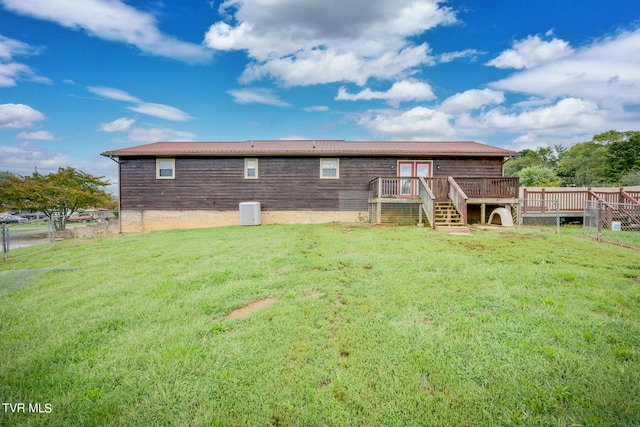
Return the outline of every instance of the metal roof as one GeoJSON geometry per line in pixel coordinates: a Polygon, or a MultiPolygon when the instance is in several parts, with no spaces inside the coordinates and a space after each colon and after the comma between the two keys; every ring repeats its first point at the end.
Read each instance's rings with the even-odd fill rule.
{"type": "Polygon", "coordinates": [[[518,155],[515,151],[509,150],[471,141],[349,141],[339,140],[251,140],[240,142],[160,142],[120,149],[105,151],[102,155],[108,157],[139,157],[184,156],[205,157],[258,156],[410,156],[485,156],[508,157],[518,155]]]}

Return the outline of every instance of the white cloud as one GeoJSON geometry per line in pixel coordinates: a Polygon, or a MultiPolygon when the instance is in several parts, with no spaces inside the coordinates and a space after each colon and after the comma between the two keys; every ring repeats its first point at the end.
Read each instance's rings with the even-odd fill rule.
{"type": "Polygon", "coordinates": [[[175,107],[162,104],[145,102],[120,89],[107,87],[88,87],[88,90],[93,93],[104,97],[110,99],[137,104],[138,105],[127,107],[129,110],[159,118],[172,121],[187,121],[193,119],[189,114],[175,107]]]}
{"type": "Polygon", "coordinates": [[[125,132],[129,130],[136,120],[129,118],[125,118],[123,117],[107,123],[101,123],[99,127],[98,126],[98,131],[103,132],[111,133],[118,132],[125,132]]]}
{"type": "Polygon", "coordinates": [[[383,111],[367,114],[359,118],[358,123],[374,134],[395,139],[406,139],[439,140],[452,138],[457,132],[453,127],[450,121],[450,116],[437,110],[425,107],[417,107],[401,113],[396,111],[383,111]]]}
{"type": "Polygon", "coordinates": [[[523,71],[507,78],[493,83],[489,86],[497,89],[530,94],[549,98],[568,97],[582,98],[605,106],[613,110],[622,111],[625,105],[640,105],[640,56],[637,51],[640,44],[640,28],[634,31],[621,33],[616,36],[601,40],[582,48],[563,58],[536,68],[523,71]]]}
{"type": "Polygon", "coordinates": [[[283,101],[274,94],[272,90],[265,88],[248,88],[246,89],[229,90],[228,93],[234,97],[234,101],[241,104],[257,103],[283,107],[285,106],[289,106],[290,104],[283,101]]]}
{"type": "Polygon", "coordinates": [[[17,40],[5,37],[0,34],[0,87],[11,87],[16,86],[18,80],[24,80],[42,83],[51,83],[50,79],[44,77],[38,76],[36,72],[27,65],[14,61],[14,56],[39,54],[38,49],[34,49],[27,44],[17,40]]]}
{"type": "Polygon", "coordinates": [[[53,141],[57,140],[56,136],[52,133],[48,131],[36,131],[34,132],[22,132],[17,135],[17,139],[21,140],[42,141],[53,141]]]}
{"type": "Polygon", "coordinates": [[[56,171],[62,165],[70,165],[73,161],[69,156],[58,153],[47,151],[32,145],[28,142],[24,142],[16,146],[10,146],[0,145],[0,170],[5,170],[22,175],[31,175],[37,167],[39,173],[47,173],[56,171]]]}
{"type": "Polygon", "coordinates": [[[305,107],[303,110],[306,112],[326,112],[330,111],[330,108],[327,106],[312,106],[308,107],[305,107]]]}
{"type": "Polygon", "coordinates": [[[129,110],[148,115],[172,121],[187,121],[193,118],[189,114],[177,108],[163,104],[153,103],[145,103],[147,102],[136,105],[138,106],[127,107],[129,110]]]}
{"type": "Polygon", "coordinates": [[[192,133],[165,128],[134,128],[130,133],[128,137],[128,142],[143,143],[149,143],[161,141],[166,142],[176,142],[193,141],[196,137],[196,135],[192,133]]]}
{"type": "Polygon", "coordinates": [[[456,123],[463,128],[488,129],[492,131],[506,131],[514,133],[535,132],[542,134],[553,133],[560,133],[565,134],[570,133],[583,132],[588,129],[599,129],[607,124],[607,112],[600,109],[596,104],[577,98],[565,98],[553,105],[516,113],[510,112],[500,108],[493,109],[476,117],[466,116],[459,117],[456,123]]]}
{"type": "Polygon", "coordinates": [[[543,41],[538,35],[534,36],[529,35],[526,39],[520,41],[514,42],[513,48],[503,52],[496,58],[488,62],[487,65],[503,68],[528,69],[560,59],[573,53],[573,50],[566,41],[555,38],[549,41],[543,41]]]}
{"type": "Polygon", "coordinates": [[[321,2],[290,0],[227,0],[220,7],[220,12],[228,17],[227,22],[215,22],[205,36],[205,45],[216,50],[245,50],[253,61],[242,74],[241,81],[247,83],[263,78],[272,78],[286,86],[301,86],[333,82],[352,82],[362,86],[371,78],[389,79],[411,75],[416,67],[436,62],[428,54],[430,48],[425,44],[416,47],[411,38],[437,26],[453,24],[456,20],[454,12],[448,7],[441,6],[442,0],[354,0],[346,2],[339,0],[328,0],[321,2]]]}
{"type": "Polygon", "coordinates": [[[458,93],[444,100],[438,109],[448,114],[462,114],[489,105],[495,105],[505,102],[505,97],[503,92],[491,90],[491,89],[478,90],[474,89],[459,93],[458,93]]]}
{"type": "Polygon", "coordinates": [[[93,93],[101,96],[107,98],[115,100],[134,103],[139,103],[143,101],[133,96],[122,90],[116,88],[104,87],[88,87],[88,90],[93,93]]]}
{"type": "Polygon", "coordinates": [[[31,127],[34,122],[45,120],[46,118],[43,114],[27,105],[21,104],[0,104],[0,130],[5,129],[23,129],[31,127]]]}
{"type": "Polygon", "coordinates": [[[423,101],[435,99],[435,95],[430,87],[427,83],[411,81],[402,81],[394,83],[387,92],[375,91],[367,88],[358,93],[354,94],[348,93],[345,87],[340,88],[338,94],[334,99],[339,100],[356,101],[361,100],[372,100],[376,99],[385,100],[390,106],[397,107],[401,102],[414,101],[423,101]]]}
{"type": "Polygon", "coordinates": [[[178,59],[190,62],[198,62],[208,60],[212,54],[199,44],[184,42],[164,34],[159,30],[157,20],[154,15],[140,11],[124,3],[120,0],[85,0],[79,1],[57,0],[0,0],[6,9],[21,15],[53,22],[65,27],[73,29],[81,29],[93,36],[110,41],[126,43],[135,46],[145,53],[178,59]]]}

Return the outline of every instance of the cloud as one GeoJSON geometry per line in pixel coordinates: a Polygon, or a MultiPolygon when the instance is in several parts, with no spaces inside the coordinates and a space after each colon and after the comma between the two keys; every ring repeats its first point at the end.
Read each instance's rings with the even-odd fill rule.
{"type": "Polygon", "coordinates": [[[640,28],[633,31],[624,32],[615,36],[604,39],[577,50],[553,62],[523,71],[499,81],[491,83],[490,87],[501,90],[523,93],[550,98],[569,97],[585,99],[622,112],[624,105],[640,105],[640,56],[637,49],[640,44],[640,28]]]}
{"type": "Polygon", "coordinates": [[[0,104],[0,130],[7,129],[23,129],[31,127],[34,122],[41,121],[46,119],[45,115],[27,105],[21,104],[0,104]]]}
{"type": "Polygon", "coordinates": [[[103,132],[111,133],[118,132],[125,132],[129,130],[136,120],[129,118],[125,118],[123,117],[107,123],[101,123],[99,127],[98,126],[98,131],[103,132]]]}
{"type": "Polygon", "coordinates": [[[330,111],[330,108],[327,106],[312,106],[308,107],[305,107],[303,110],[306,112],[326,112],[330,111]]]}
{"type": "Polygon", "coordinates": [[[506,101],[503,92],[486,89],[482,90],[472,89],[452,96],[443,101],[438,110],[439,110],[448,114],[462,114],[489,105],[501,104],[506,101]]]}
{"type": "Polygon", "coordinates": [[[234,97],[234,101],[241,104],[257,103],[270,105],[283,107],[291,105],[281,100],[274,94],[272,90],[264,88],[248,88],[246,89],[230,90],[226,92],[234,97]]]}
{"type": "Polygon", "coordinates": [[[0,170],[8,170],[21,175],[29,175],[33,173],[36,166],[39,173],[47,173],[56,171],[62,165],[69,165],[74,162],[69,156],[44,150],[41,148],[34,146],[28,142],[24,142],[16,146],[12,146],[0,145],[0,170]]]}
{"type": "Polygon", "coordinates": [[[220,12],[228,20],[214,23],[206,34],[204,42],[210,48],[223,51],[244,50],[252,60],[241,76],[241,82],[248,83],[264,78],[272,78],[287,87],[336,82],[351,82],[362,86],[371,78],[391,79],[411,75],[417,67],[436,62],[429,55],[429,47],[425,44],[417,46],[413,43],[412,38],[440,25],[449,25],[456,22],[455,14],[450,8],[441,6],[442,0],[356,0],[345,2],[341,0],[328,0],[320,2],[289,0],[227,0],[220,5],[220,12]]]}
{"type": "Polygon", "coordinates": [[[506,130],[510,132],[514,132],[565,133],[580,132],[586,129],[596,129],[606,124],[606,113],[595,104],[578,98],[565,98],[553,105],[517,113],[508,112],[499,108],[491,110],[476,117],[464,116],[458,119],[456,123],[463,127],[470,127],[478,129],[489,129],[493,131],[506,130]]]}
{"type": "Polygon", "coordinates": [[[383,111],[364,115],[358,119],[358,123],[374,134],[395,139],[406,139],[439,140],[452,138],[457,132],[453,127],[450,121],[450,116],[434,109],[425,107],[416,107],[404,112],[392,111],[383,111]]]}
{"type": "Polygon", "coordinates": [[[14,56],[21,56],[38,54],[39,50],[31,47],[27,44],[17,40],[5,37],[0,34],[0,87],[11,87],[16,86],[18,80],[24,80],[42,83],[51,83],[50,79],[40,76],[27,65],[14,61],[14,56]]]}
{"type": "Polygon", "coordinates": [[[48,131],[37,131],[33,132],[22,132],[17,135],[17,139],[21,140],[53,141],[57,140],[56,136],[52,133],[48,131]]]}
{"type": "Polygon", "coordinates": [[[74,30],[80,29],[95,37],[110,41],[126,43],[135,46],[143,52],[158,56],[168,57],[189,62],[202,62],[211,58],[211,52],[199,44],[185,42],[164,34],[159,30],[157,20],[154,15],[140,11],[124,3],[120,0],[87,0],[70,2],[66,0],[0,0],[5,9],[32,18],[50,21],[74,30]]]}
{"type": "Polygon", "coordinates": [[[127,107],[130,110],[143,114],[171,121],[187,121],[193,119],[189,114],[177,108],[163,104],[145,102],[138,98],[133,96],[126,92],[116,88],[104,87],[88,87],[88,90],[93,93],[109,99],[137,104],[138,105],[127,107]]]}
{"type": "Polygon", "coordinates": [[[340,88],[338,94],[334,99],[339,100],[356,101],[361,100],[372,100],[376,99],[385,100],[390,106],[397,107],[401,102],[414,101],[422,101],[435,99],[435,95],[432,90],[430,85],[426,83],[410,81],[401,81],[393,84],[387,92],[373,91],[368,88],[358,93],[353,94],[348,93],[345,87],[340,88]]]}
{"type": "Polygon", "coordinates": [[[488,62],[486,65],[502,68],[528,69],[554,61],[572,54],[573,50],[566,41],[555,38],[549,41],[543,41],[538,35],[534,36],[529,35],[526,39],[520,41],[514,42],[513,48],[503,52],[496,58],[488,62]]]}
{"type": "Polygon", "coordinates": [[[115,100],[134,103],[139,103],[143,101],[131,95],[126,92],[119,89],[107,87],[88,87],[88,90],[93,93],[101,96],[107,98],[115,100]]]}
{"type": "Polygon", "coordinates": [[[127,107],[129,110],[148,115],[172,121],[187,121],[193,118],[189,114],[177,108],[163,104],[153,103],[145,103],[147,102],[138,104],[137,106],[127,107]]]}
{"type": "Polygon", "coordinates": [[[149,143],[161,141],[166,142],[178,142],[193,141],[196,137],[196,135],[192,133],[165,128],[157,128],[134,128],[130,133],[128,137],[128,142],[143,143],[149,143]]]}

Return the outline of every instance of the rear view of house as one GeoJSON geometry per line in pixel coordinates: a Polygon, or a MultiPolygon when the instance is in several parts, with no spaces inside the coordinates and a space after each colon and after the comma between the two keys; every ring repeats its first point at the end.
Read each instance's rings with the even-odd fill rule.
{"type": "Polygon", "coordinates": [[[518,179],[503,177],[503,162],[518,154],[512,151],[473,142],[349,142],[341,140],[275,140],[235,142],[162,142],[109,151],[101,154],[119,162],[120,218],[122,232],[137,232],[162,229],[205,227],[240,224],[240,203],[258,202],[260,211],[260,223],[317,223],[337,221],[348,222],[364,221],[383,222],[390,217],[406,218],[410,221],[426,221],[433,227],[437,221],[437,204],[449,206],[449,220],[456,211],[463,222],[474,216],[484,221],[486,206],[499,206],[517,203],[518,179]]]}

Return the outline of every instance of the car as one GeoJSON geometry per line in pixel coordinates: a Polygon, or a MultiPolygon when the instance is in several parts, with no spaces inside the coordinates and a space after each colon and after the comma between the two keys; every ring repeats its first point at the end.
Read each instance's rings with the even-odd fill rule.
{"type": "Polygon", "coordinates": [[[9,224],[20,224],[27,223],[28,219],[21,216],[15,215],[4,215],[0,217],[0,223],[9,224]]]}
{"type": "Polygon", "coordinates": [[[68,218],[67,222],[87,222],[96,220],[90,215],[74,214],[68,218]]]}

